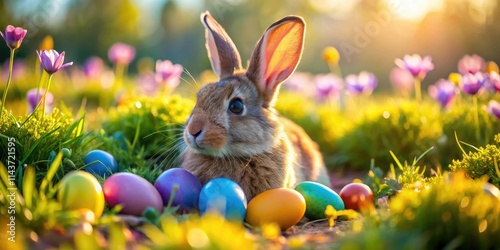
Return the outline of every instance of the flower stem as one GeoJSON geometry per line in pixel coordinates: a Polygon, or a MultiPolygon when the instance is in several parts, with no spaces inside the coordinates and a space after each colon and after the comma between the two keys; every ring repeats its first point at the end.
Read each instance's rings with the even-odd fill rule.
{"type": "Polygon", "coordinates": [[[11,49],[10,52],[9,69],[7,83],[4,92],[1,105],[0,108],[0,117],[2,117],[3,113],[4,105],[6,101],[6,98],[8,90],[10,86],[12,74],[13,69],[14,55],[15,49],[11,49]]]}
{"type": "Polygon", "coordinates": [[[471,97],[473,98],[474,118],[475,126],[475,133],[476,139],[479,144],[480,140],[480,133],[479,120],[478,105],[477,96],[475,96],[471,97]]]}
{"type": "Polygon", "coordinates": [[[47,87],[43,96],[42,107],[42,115],[45,116],[46,99],[47,94],[50,88],[50,86],[52,78],[53,75],[51,73],[49,76],[47,87]]]}
{"type": "Polygon", "coordinates": [[[421,89],[421,80],[418,76],[417,78],[416,76],[414,84],[415,90],[415,97],[418,102],[420,102],[422,98],[421,89]]]}

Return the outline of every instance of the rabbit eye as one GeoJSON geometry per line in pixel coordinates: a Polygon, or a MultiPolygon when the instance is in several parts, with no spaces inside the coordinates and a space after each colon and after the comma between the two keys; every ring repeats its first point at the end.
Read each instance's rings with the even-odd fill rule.
{"type": "Polygon", "coordinates": [[[232,99],[229,105],[229,111],[235,114],[239,114],[238,115],[242,114],[244,107],[244,106],[241,99],[239,98],[236,98],[232,99]]]}

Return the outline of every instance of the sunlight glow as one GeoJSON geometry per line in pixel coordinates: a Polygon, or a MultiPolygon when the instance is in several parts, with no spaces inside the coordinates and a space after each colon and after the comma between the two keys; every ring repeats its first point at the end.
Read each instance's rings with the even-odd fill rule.
{"type": "Polygon", "coordinates": [[[415,21],[419,21],[423,19],[428,13],[435,11],[439,11],[443,9],[443,0],[386,0],[386,3],[390,11],[394,14],[396,18],[410,20],[415,21]]]}

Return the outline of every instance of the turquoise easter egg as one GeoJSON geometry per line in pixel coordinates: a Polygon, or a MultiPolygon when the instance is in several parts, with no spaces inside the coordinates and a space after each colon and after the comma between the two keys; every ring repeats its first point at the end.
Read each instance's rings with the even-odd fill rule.
{"type": "Polygon", "coordinates": [[[142,177],[131,173],[122,172],[113,175],[106,179],[103,185],[104,198],[109,207],[114,207],[118,205],[122,206],[121,214],[141,216],[145,210],[150,206],[160,213],[163,211],[163,202],[161,196],[154,186],[142,177]]]}
{"type": "Polygon", "coordinates": [[[241,187],[235,182],[226,178],[216,178],[205,184],[201,190],[199,198],[199,209],[202,215],[208,212],[217,212],[222,215],[228,220],[235,221],[243,221],[245,217],[247,205],[247,200],[241,187]]]}
{"type": "Polygon", "coordinates": [[[306,209],[305,216],[310,220],[314,220],[326,218],[324,212],[327,206],[327,205],[331,205],[337,210],[344,210],[345,208],[344,203],[340,196],[334,191],[328,187],[322,184],[310,181],[306,181],[298,184],[295,188],[304,198],[306,203],[306,209]]]}
{"type": "Polygon", "coordinates": [[[118,171],[118,165],[116,159],[109,153],[105,151],[101,150],[92,150],[85,156],[84,161],[86,168],[87,172],[103,177],[110,176],[118,171]]]}

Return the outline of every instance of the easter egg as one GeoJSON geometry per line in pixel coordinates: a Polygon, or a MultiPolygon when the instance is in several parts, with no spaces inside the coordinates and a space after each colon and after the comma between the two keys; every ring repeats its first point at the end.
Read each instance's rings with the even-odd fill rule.
{"type": "Polygon", "coordinates": [[[202,214],[213,211],[217,212],[222,215],[228,220],[237,221],[244,221],[247,205],[247,201],[243,191],[237,183],[227,178],[215,178],[205,184],[201,190],[199,198],[199,209],[202,214]]]}
{"type": "Polygon", "coordinates": [[[112,175],[112,174],[117,172],[118,166],[116,159],[112,155],[105,151],[101,150],[92,150],[84,157],[84,162],[86,166],[86,170],[90,173],[101,176],[101,177],[108,176],[112,175]]]}
{"type": "Polygon", "coordinates": [[[368,206],[373,206],[374,202],[374,198],[373,193],[370,188],[366,184],[360,183],[350,183],[342,188],[340,192],[340,196],[344,202],[346,209],[351,209],[359,211],[362,208],[368,206]]]}
{"type": "Polygon", "coordinates": [[[306,205],[306,209],[305,216],[310,220],[314,220],[326,218],[324,212],[327,206],[331,205],[337,210],[344,210],[344,203],[339,195],[334,191],[328,187],[322,184],[309,181],[298,183],[298,185],[294,188],[305,198],[306,205]]]}
{"type": "Polygon", "coordinates": [[[76,170],[65,175],[61,180],[59,184],[58,194],[57,197],[64,210],[73,210],[88,209],[92,211],[97,219],[102,215],[104,207],[104,197],[101,185],[93,175],[84,171],[76,170]]]}
{"type": "Polygon", "coordinates": [[[490,183],[485,183],[483,187],[484,192],[497,198],[500,199],[500,190],[494,185],[490,183]]]}
{"type": "Polygon", "coordinates": [[[158,191],[162,198],[164,206],[167,206],[175,187],[176,189],[172,202],[172,206],[179,206],[181,211],[187,211],[197,209],[199,196],[202,186],[198,178],[186,170],[179,168],[173,168],[163,172],[156,180],[154,186],[158,191]]]}
{"type": "Polygon", "coordinates": [[[163,211],[163,202],[161,196],[154,186],[142,177],[131,173],[122,172],[113,175],[106,179],[103,185],[103,190],[106,203],[111,207],[115,207],[117,205],[121,205],[122,209],[119,213],[130,215],[141,216],[148,207],[152,207],[160,213],[163,211]]]}
{"type": "Polygon", "coordinates": [[[275,223],[280,226],[281,230],[285,230],[293,226],[301,220],[305,213],[306,209],[306,202],[303,196],[295,190],[286,188],[279,188],[275,189],[271,189],[261,193],[252,199],[248,204],[245,221],[256,228],[268,223],[275,223]]]}

